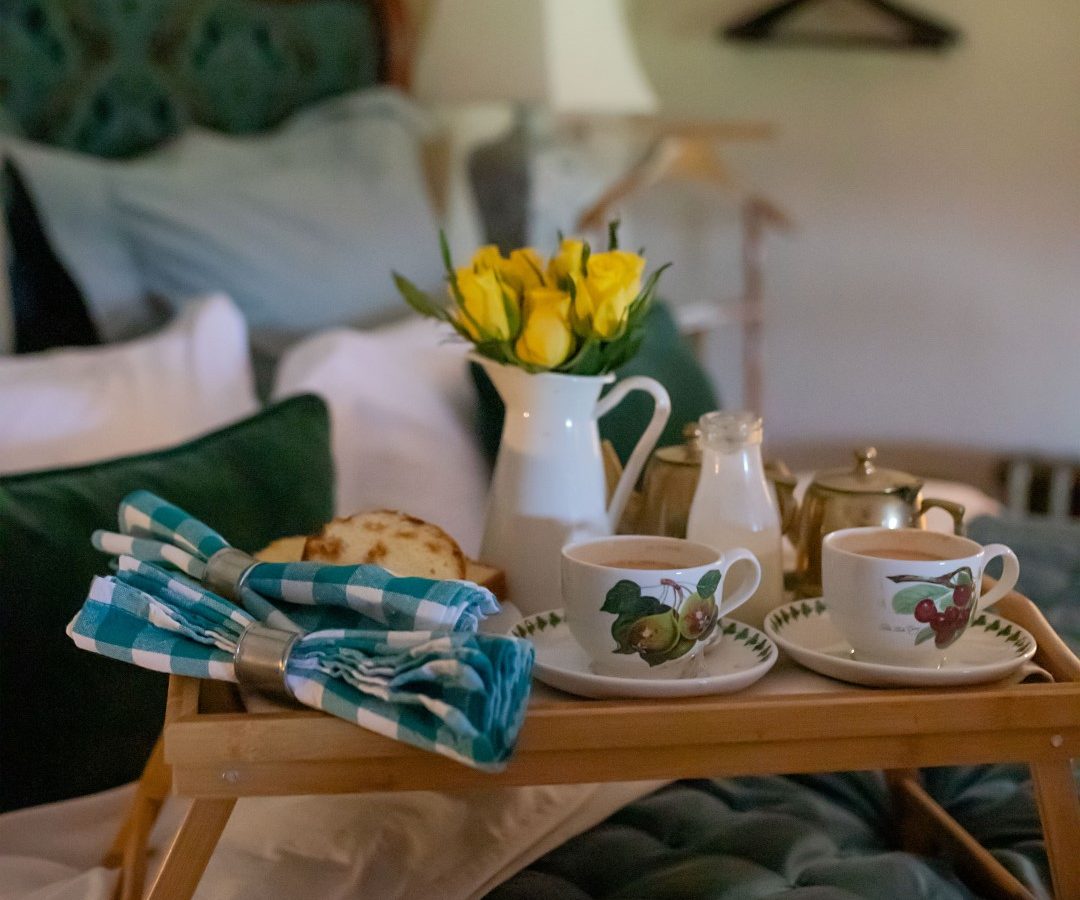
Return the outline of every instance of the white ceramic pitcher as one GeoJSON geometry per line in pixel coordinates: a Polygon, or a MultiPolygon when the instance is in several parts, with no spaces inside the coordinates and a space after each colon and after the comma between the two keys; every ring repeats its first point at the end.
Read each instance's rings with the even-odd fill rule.
{"type": "Polygon", "coordinates": [[[563,546],[575,539],[612,534],[646,460],[670,416],[670,399],[663,386],[652,378],[638,376],[625,378],[600,400],[601,389],[615,381],[615,375],[579,376],[551,373],[533,374],[477,356],[505,404],[506,414],[488,504],[481,560],[506,571],[510,600],[526,615],[562,606],[560,582],[560,555],[563,546]],[[609,503],[606,502],[606,486],[597,421],[636,389],[650,393],[655,401],[654,413],[631,455],[609,503]]]}

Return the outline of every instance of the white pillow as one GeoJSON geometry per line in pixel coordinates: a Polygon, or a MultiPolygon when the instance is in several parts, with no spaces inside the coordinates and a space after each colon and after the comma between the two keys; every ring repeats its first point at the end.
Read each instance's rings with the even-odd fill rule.
{"type": "Polygon", "coordinates": [[[448,342],[446,329],[426,320],[411,320],[405,324],[373,331],[336,330],[317,335],[293,347],[280,360],[274,398],[310,391],[323,397],[330,408],[337,488],[336,509],[342,515],[373,508],[395,508],[440,525],[457,540],[467,554],[476,555],[481,540],[488,476],[486,465],[475,438],[475,408],[463,342],[448,342]]]}
{"type": "Polygon", "coordinates": [[[69,466],[170,446],[257,411],[244,317],[227,297],[219,294],[193,301],[183,313],[158,333],[128,343],[0,357],[0,474],[37,469],[69,466]]]}
{"type": "Polygon", "coordinates": [[[436,218],[429,203],[420,147],[427,125],[419,107],[387,87],[333,97],[294,116],[273,131],[254,136],[230,136],[194,128],[148,154],[131,161],[101,160],[13,139],[1,140],[25,179],[52,246],[85,297],[100,332],[110,341],[129,336],[147,323],[146,294],[162,297],[175,308],[195,294],[221,290],[229,294],[243,311],[259,349],[275,352],[298,336],[324,328],[386,321],[402,307],[389,273],[396,268],[427,289],[441,285],[436,218]]]}

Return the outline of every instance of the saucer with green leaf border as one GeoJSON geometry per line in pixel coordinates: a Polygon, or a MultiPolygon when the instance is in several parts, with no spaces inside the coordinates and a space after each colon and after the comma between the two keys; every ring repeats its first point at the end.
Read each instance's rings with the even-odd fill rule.
{"type": "Polygon", "coordinates": [[[721,629],[721,638],[688,664],[688,670],[680,677],[648,678],[601,675],[594,672],[587,654],[571,635],[562,608],[528,616],[514,626],[509,634],[532,641],[536,652],[533,674],[541,682],[568,693],[596,699],[615,698],[670,698],[729,693],[749,686],[766,674],[778,658],[777,647],[761,631],[731,619],[721,619],[716,626],[721,629]]]}
{"type": "Polygon", "coordinates": [[[937,666],[910,666],[881,663],[858,658],[855,650],[829,619],[827,607],[821,598],[808,598],[778,607],[766,615],[764,629],[770,638],[800,664],[820,674],[860,685],[879,687],[959,686],[1000,680],[1018,669],[1034,655],[1037,645],[1030,633],[1013,622],[988,612],[978,611],[962,636],[943,653],[943,660],[937,666]]]}

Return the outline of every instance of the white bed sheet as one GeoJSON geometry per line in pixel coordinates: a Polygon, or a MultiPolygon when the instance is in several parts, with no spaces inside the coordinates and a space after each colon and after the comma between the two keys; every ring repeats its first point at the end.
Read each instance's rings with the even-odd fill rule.
{"type": "MultiPolygon", "coordinates": [[[[247,799],[239,801],[195,895],[200,900],[280,900],[299,897],[336,898],[369,897],[384,900],[449,900],[478,897],[554,847],[594,825],[629,802],[661,786],[662,781],[606,784],[492,789],[456,795],[435,792],[247,799]]],[[[0,815],[0,896],[8,900],[109,900],[117,874],[98,866],[133,794],[132,784],[106,793],[0,815]]],[[[167,801],[151,838],[151,878],[188,804],[177,798],[167,801]]]]}

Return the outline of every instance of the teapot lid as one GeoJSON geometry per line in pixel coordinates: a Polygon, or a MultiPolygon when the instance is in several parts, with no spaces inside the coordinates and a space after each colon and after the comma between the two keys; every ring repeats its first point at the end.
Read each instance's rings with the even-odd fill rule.
{"type": "Polygon", "coordinates": [[[701,439],[701,431],[697,422],[690,422],[684,427],[683,432],[685,443],[666,446],[656,450],[654,455],[659,460],[667,464],[691,466],[700,466],[702,458],[701,439]]]}
{"type": "Polygon", "coordinates": [[[913,475],[896,470],[878,468],[875,463],[877,452],[875,447],[862,447],[854,452],[856,463],[854,469],[837,469],[825,471],[815,474],[814,485],[829,490],[851,493],[876,493],[885,494],[908,490],[918,491],[922,486],[922,481],[913,475]]]}

